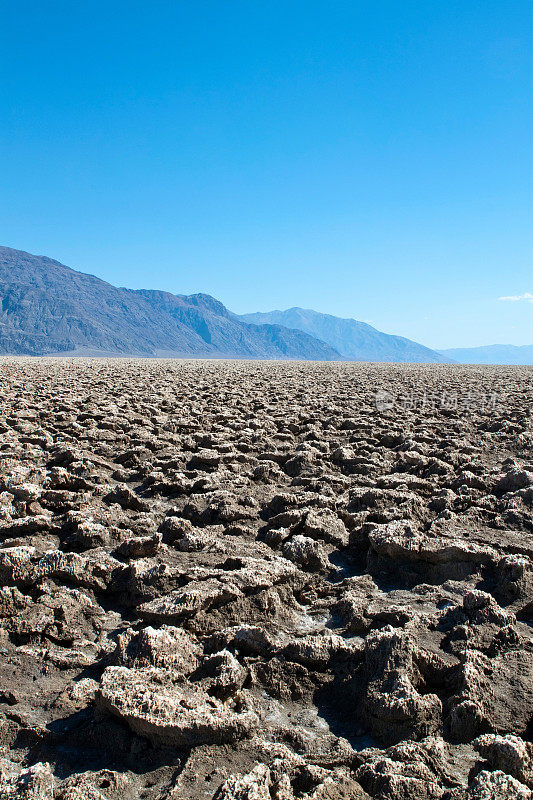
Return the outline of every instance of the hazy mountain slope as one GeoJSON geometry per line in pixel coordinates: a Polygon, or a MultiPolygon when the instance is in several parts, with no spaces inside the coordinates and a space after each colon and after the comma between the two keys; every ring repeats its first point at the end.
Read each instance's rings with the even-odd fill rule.
{"type": "Polygon", "coordinates": [[[457,348],[447,349],[440,352],[459,363],[468,364],[519,365],[533,365],[533,345],[518,346],[508,345],[491,345],[471,348],[457,348]]]}
{"type": "Polygon", "coordinates": [[[331,360],[340,359],[340,355],[327,344],[301,331],[291,330],[278,325],[258,325],[247,323],[234,316],[221,302],[206,294],[199,294],[188,296],[180,296],[165,292],[150,290],[138,290],[135,294],[142,296],[157,314],[168,315],[179,324],[190,327],[206,344],[217,352],[232,354],[255,358],[297,358],[315,360],[331,360]]]}
{"type": "Polygon", "coordinates": [[[241,315],[241,319],[255,323],[278,324],[303,331],[320,339],[332,346],[344,357],[360,361],[403,362],[427,362],[431,363],[448,362],[452,359],[406,338],[382,333],[368,324],[351,319],[338,318],[334,316],[296,307],[283,311],[276,311],[241,315]]]}
{"type": "Polygon", "coordinates": [[[249,358],[290,358],[324,360],[338,359],[339,355],[333,348],[301,332],[282,329],[278,326],[255,326],[235,318],[222,304],[207,295],[177,296],[164,292],[120,289],[93,276],[80,273],[44,256],[36,256],[17,250],[0,247],[0,353],[39,354],[70,352],[95,352],[138,355],[229,356],[249,358]]]}
{"type": "Polygon", "coordinates": [[[114,352],[135,353],[148,353],[160,346],[162,337],[166,336],[170,344],[179,344],[186,352],[194,354],[199,345],[198,336],[184,327],[181,331],[171,320],[158,320],[156,326],[151,318],[150,309],[141,297],[127,296],[125,292],[93,276],[77,272],[51,259],[5,248],[0,248],[0,290],[2,303],[0,348],[2,352],[20,352],[39,353],[67,351],[85,348],[114,352]]]}

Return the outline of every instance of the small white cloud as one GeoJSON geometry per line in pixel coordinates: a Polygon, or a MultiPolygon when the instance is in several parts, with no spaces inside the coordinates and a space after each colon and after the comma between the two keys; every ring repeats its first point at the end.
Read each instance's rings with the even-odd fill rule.
{"type": "Polygon", "coordinates": [[[509,301],[514,302],[521,301],[525,301],[533,303],[533,294],[528,292],[521,295],[508,296],[504,296],[497,298],[501,301],[509,301]]]}

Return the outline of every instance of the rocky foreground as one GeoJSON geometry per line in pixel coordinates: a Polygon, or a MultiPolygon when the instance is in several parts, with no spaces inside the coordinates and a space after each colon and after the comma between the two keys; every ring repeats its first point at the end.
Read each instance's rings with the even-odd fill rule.
{"type": "Polygon", "coordinates": [[[27,800],[206,800],[500,800],[532,798],[533,780],[533,432],[532,423],[533,369],[285,363],[3,359],[0,370],[0,797],[27,800]]]}

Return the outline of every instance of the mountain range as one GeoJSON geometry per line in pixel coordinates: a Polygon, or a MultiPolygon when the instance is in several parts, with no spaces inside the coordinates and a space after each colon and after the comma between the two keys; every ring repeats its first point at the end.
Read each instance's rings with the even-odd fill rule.
{"type": "MultiPolygon", "coordinates": [[[[156,290],[134,290],[116,287],[94,276],[78,272],[47,257],[3,247],[0,251],[0,354],[129,355],[326,360],[341,360],[347,356],[319,335],[274,321],[249,321],[230,312],[221,302],[206,294],[178,295],[156,290]]],[[[410,342],[414,361],[418,350],[433,361],[448,361],[446,357],[410,342]]],[[[381,354],[389,361],[396,341],[409,342],[374,332],[390,342],[390,353],[384,347],[381,354]]],[[[369,351],[369,358],[374,358],[376,353],[369,351]]]]}
{"type": "Polygon", "coordinates": [[[366,323],[299,308],[261,313],[235,315],[219,301],[207,294],[177,295],[157,290],[118,288],[94,276],[74,270],[52,259],[0,246],[0,354],[54,355],[122,355],[162,357],[334,360],[433,363],[533,363],[533,347],[514,348],[510,346],[436,351],[403,337],[386,334],[366,323]],[[503,362],[506,357],[520,360],[503,362]]]}
{"type": "Polygon", "coordinates": [[[295,307],[288,310],[246,314],[241,316],[244,321],[259,324],[275,324],[302,331],[328,343],[345,359],[358,361],[435,363],[452,361],[449,357],[406,338],[383,333],[370,325],[353,319],[345,319],[307,309],[295,307]]]}
{"type": "Polygon", "coordinates": [[[337,360],[340,356],[332,347],[304,333],[275,325],[253,325],[240,320],[215,299],[205,294],[180,296],[161,291],[120,289],[93,276],[75,271],[49,258],[3,247],[0,251],[0,354],[129,355],[337,360]]]}

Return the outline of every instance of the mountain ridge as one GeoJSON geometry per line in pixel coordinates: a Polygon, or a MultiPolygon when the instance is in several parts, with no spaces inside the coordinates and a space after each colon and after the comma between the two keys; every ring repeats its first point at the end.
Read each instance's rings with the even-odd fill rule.
{"type": "Polygon", "coordinates": [[[284,311],[258,312],[240,315],[241,319],[249,322],[260,323],[281,324],[310,334],[334,347],[345,358],[357,361],[374,361],[390,363],[453,363],[451,358],[404,337],[383,333],[367,323],[350,318],[343,318],[298,307],[293,307],[284,311]]]}
{"type": "Polygon", "coordinates": [[[341,358],[334,349],[306,334],[276,326],[256,326],[237,319],[216,299],[204,294],[186,296],[155,290],[135,290],[116,287],[94,276],[74,270],[46,256],[40,256],[0,246],[0,353],[36,355],[90,353],[158,356],[296,359],[309,360],[335,360],[341,358]]]}

